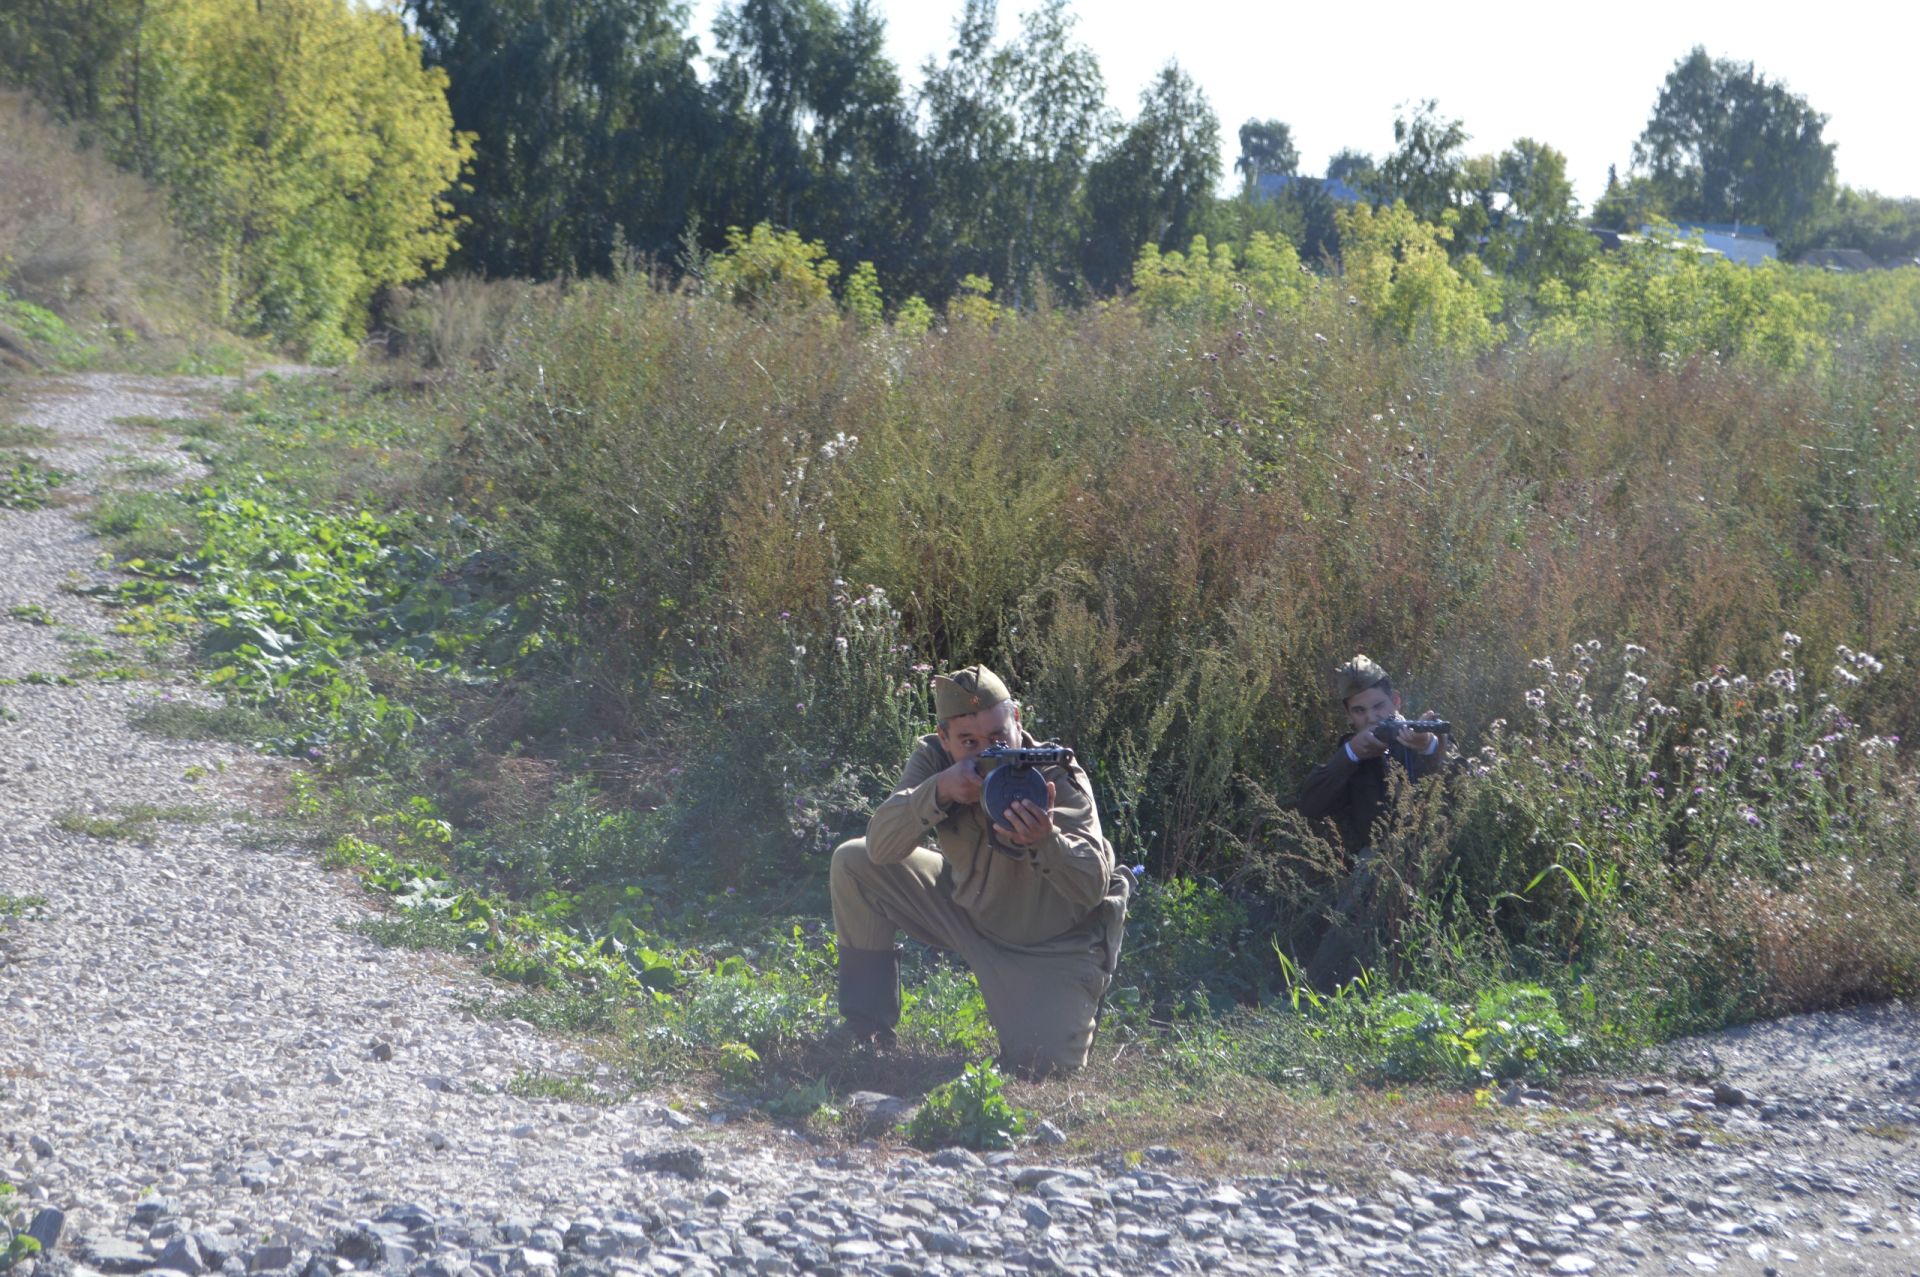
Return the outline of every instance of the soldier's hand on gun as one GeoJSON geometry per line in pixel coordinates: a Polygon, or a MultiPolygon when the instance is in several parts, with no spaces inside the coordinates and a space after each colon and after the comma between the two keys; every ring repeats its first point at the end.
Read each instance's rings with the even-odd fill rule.
{"type": "Polygon", "coordinates": [[[955,763],[940,773],[936,785],[937,796],[941,805],[948,808],[978,803],[981,799],[983,779],[973,758],[965,758],[955,763]]]}
{"type": "Polygon", "coordinates": [[[1005,825],[996,823],[993,828],[1001,843],[1024,847],[1036,845],[1051,835],[1055,829],[1051,809],[1056,790],[1054,783],[1050,779],[1047,783],[1048,808],[1044,809],[1025,799],[1017,799],[1008,807],[1005,825]]]}
{"type": "MultiPolygon", "coordinates": [[[[1416,754],[1422,754],[1431,748],[1437,738],[1435,734],[1430,732],[1409,732],[1402,732],[1401,743],[1416,754]]],[[[1431,720],[1441,717],[1429,708],[1421,712],[1420,719],[1431,720]]]]}
{"type": "Polygon", "coordinates": [[[1356,758],[1363,761],[1384,755],[1388,748],[1388,742],[1379,738],[1371,727],[1359,731],[1350,738],[1347,744],[1356,758]]]}

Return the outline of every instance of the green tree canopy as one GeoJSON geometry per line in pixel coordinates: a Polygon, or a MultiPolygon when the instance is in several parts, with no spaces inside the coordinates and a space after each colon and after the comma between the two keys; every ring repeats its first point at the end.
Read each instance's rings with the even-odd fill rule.
{"type": "Polygon", "coordinates": [[[1339,181],[1359,189],[1371,181],[1376,167],[1371,155],[1353,148],[1343,148],[1330,157],[1325,176],[1328,181],[1339,181]]]}
{"type": "Polygon", "coordinates": [[[489,274],[534,277],[607,269],[617,239],[647,251],[665,251],[677,240],[695,204],[697,183],[718,130],[692,65],[694,46],[681,30],[683,14],[666,0],[406,0],[406,10],[430,62],[448,73],[454,121],[478,138],[474,174],[455,204],[469,224],[458,259],[462,266],[489,274]]]}
{"type": "Polygon", "coordinates": [[[890,277],[910,267],[925,228],[925,184],[918,146],[895,65],[884,54],[884,24],[867,0],[853,0],[844,10],[823,0],[745,0],[722,11],[714,30],[721,54],[715,85],[727,139],[718,157],[708,216],[740,224],[766,222],[809,229],[841,259],[876,261],[890,277]]]}
{"type": "Polygon", "coordinates": [[[1235,172],[1242,174],[1248,186],[1257,186],[1263,174],[1292,175],[1298,171],[1299,155],[1292,139],[1290,126],[1277,119],[1249,119],[1240,126],[1238,133],[1240,152],[1234,166],[1235,172]]]}
{"type": "Polygon", "coordinates": [[[1470,138],[1461,121],[1442,118],[1435,99],[1418,104],[1409,116],[1403,106],[1394,123],[1395,150],[1383,162],[1369,185],[1369,192],[1381,205],[1403,200],[1419,219],[1438,224],[1446,211],[1459,205],[1463,182],[1461,150],[1470,138]]]}
{"type": "Polygon", "coordinates": [[[1635,163],[1645,168],[1659,197],[1674,217],[1704,221],[1757,223],[1785,242],[1792,240],[1831,202],[1834,180],[1834,146],[1821,136],[1827,117],[1813,110],[1805,99],[1755,71],[1753,64],[1710,58],[1703,47],[1696,47],[1668,74],[1649,122],[1634,148],[1635,163]]]}
{"type": "Polygon", "coordinates": [[[1140,115],[1109,150],[1096,161],[1088,175],[1089,239],[1085,263],[1087,277],[1097,290],[1118,288],[1129,278],[1138,249],[1149,242],[1164,249],[1187,244],[1199,231],[1220,175],[1218,120],[1205,96],[1186,73],[1170,61],[1142,95],[1140,115]]]}
{"type": "Polygon", "coordinates": [[[1843,186],[1834,201],[1806,231],[1804,248],[1859,249],[1883,266],[1912,265],[1920,255],[1920,199],[1888,197],[1843,186]]]}
{"type": "Polygon", "coordinates": [[[931,246],[952,255],[945,286],[960,274],[974,274],[1003,282],[1016,303],[1030,280],[1045,279],[1059,286],[1071,281],[1076,261],[1089,159],[1113,129],[1097,58],[1073,36],[1074,20],[1064,0],[1050,0],[1024,16],[1019,37],[1000,47],[994,46],[994,0],[968,0],[956,31],[956,43],[944,64],[928,63],[921,100],[926,117],[926,143],[935,189],[931,246]]]}
{"type": "Polygon", "coordinates": [[[1498,156],[1479,157],[1465,166],[1476,222],[1487,241],[1481,255],[1490,267],[1533,288],[1550,278],[1572,279],[1594,250],[1595,240],[1582,226],[1564,155],[1551,146],[1523,137],[1498,156]]]}

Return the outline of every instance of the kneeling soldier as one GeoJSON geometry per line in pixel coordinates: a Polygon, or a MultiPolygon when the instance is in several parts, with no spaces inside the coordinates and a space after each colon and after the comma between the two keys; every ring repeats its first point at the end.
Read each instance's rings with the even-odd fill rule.
{"type": "Polygon", "coordinates": [[[1088,777],[1074,762],[1044,768],[1051,810],[1017,799],[995,826],[980,803],[983,781],[974,759],[990,745],[1036,745],[1020,725],[1020,710],[997,675],[979,665],[933,679],[937,731],[919,741],[895,790],[873,812],[866,837],[841,844],[834,853],[830,880],[839,951],[839,1006],[854,1034],[890,1043],[901,1010],[896,932],[959,954],[976,975],[1008,1069],[1033,1075],[1076,1069],[1087,1060],[1102,999],[1117,963],[1131,878],[1115,869],[1113,850],[1103,836],[1088,777]]]}

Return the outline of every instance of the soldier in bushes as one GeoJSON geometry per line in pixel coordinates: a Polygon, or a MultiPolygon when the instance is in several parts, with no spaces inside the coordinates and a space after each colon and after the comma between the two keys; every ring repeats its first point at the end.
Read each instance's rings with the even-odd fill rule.
{"type": "Polygon", "coordinates": [[[1327,992],[1353,978],[1373,955],[1378,929],[1379,886],[1371,843],[1373,827],[1390,802],[1389,767],[1398,765],[1416,783],[1442,770],[1448,757],[1447,740],[1438,734],[1402,729],[1387,741],[1373,731],[1377,724],[1400,718],[1402,701],[1386,670],[1362,653],[1336,670],[1336,692],[1352,730],[1341,738],[1331,756],[1309,773],[1299,792],[1298,807],[1309,820],[1331,819],[1353,864],[1337,896],[1333,918],[1306,969],[1307,978],[1315,988],[1327,992]]]}
{"type": "Polygon", "coordinates": [[[1076,763],[1045,768],[1051,810],[1016,800],[1002,825],[994,825],[980,802],[983,782],[974,758],[990,745],[1033,745],[1004,683],[983,665],[936,676],[932,682],[938,729],[918,742],[893,793],[875,808],[865,838],[844,843],[833,853],[830,882],[839,951],[839,1006],[853,1037],[890,1045],[901,1013],[898,932],[960,955],[976,975],[1008,1069],[1034,1077],[1078,1068],[1087,1061],[1101,1002],[1117,963],[1130,880],[1115,868],[1113,849],[1103,836],[1088,777],[1076,763]]]}

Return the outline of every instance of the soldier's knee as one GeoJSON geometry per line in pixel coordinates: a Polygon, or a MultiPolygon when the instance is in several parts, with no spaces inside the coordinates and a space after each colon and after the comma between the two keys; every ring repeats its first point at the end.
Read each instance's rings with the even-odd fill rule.
{"type": "Polygon", "coordinates": [[[1091,1040],[1091,1024],[1085,1032],[1068,1041],[1034,1042],[1003,1046],[1001,1058],[1002,1067],[1015,1076],[1031,1080],[1038,1080],[1071,1073],[1083,1067],[1087,1062],[1091,1040]]]}
{"type": "Polygon", "coordinates": [[[871,866],[865,838],[857,838],[843,843],[835,848],[830,864],[830,880],[836,882],[849,880],[871,866]]]}

